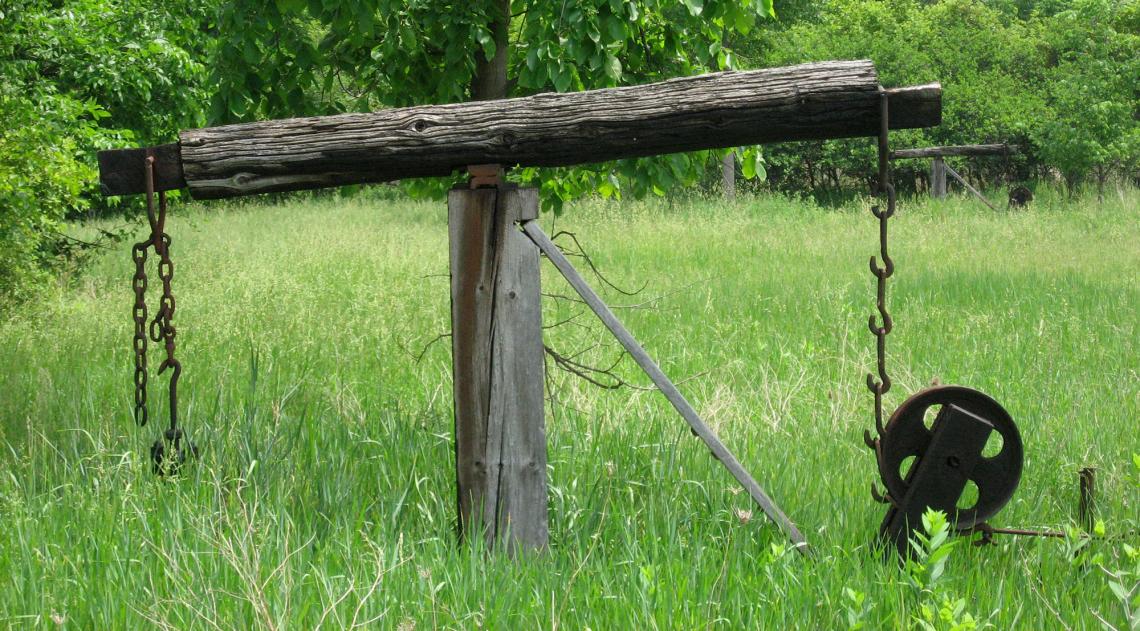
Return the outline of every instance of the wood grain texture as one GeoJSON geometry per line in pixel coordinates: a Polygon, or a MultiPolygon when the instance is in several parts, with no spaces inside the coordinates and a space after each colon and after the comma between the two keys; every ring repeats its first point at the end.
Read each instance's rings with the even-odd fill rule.
{"type": "MultiPolygon", "coordinates": [[[[211,198],[449,174],[469,164],[500,163],[505,165],[561,166],[693,150],[782,141],[876,135],[878,131],[878,76],[871,61],[826,62],[754,71],[715,73],[638,86],[500,100],[394,109],[371,113],[289,119],[184,131],[180,135],[183,173],[194,198],[211,198]]],[[[941,89],[935,84],[891,91],[891,126],[895,129],[938,125],[941,115],[941,89]]]]}
{"type": "Polygon", "coordinates": [[[945,198],[947,191],[946,166],[943,158],[937,157],[932,160],[931,171],[931,193],[933,198],[940,199],[945,198]]]}
{"type": "Polygon", "coordinates": [[[187,186],[182,170],[182,165],[179,144],[174,143],[146,148],[98,151],[97,158],[99,167],[101,191],[104,196],[135,194],[146,192],[145,161],[148,155],[155,156],[155,192],[179,189],[187,186]]]}
{"type": "Polygon", "coordinates": [[[501,188],[451,190],[449,197],[449,226],[453,337],[452,335],[456,446],[457,500],[461,538],[483,535],[489,547],[507,539],[510,553],[545,548],[548,536],[545,430],[543,408],[543,357],[538,253],[534,245],[518,231],[517,221],[537,215],[537,190],[501,188]]]}
{"type": "Polygon", "coordinates": [[[759,484],[712,430],[706,425],[686,399],[615,315],[574,268],[566,257],[541,229],[535,221],[523,222],[523,231],[541,250],[643,370],[694,432],[733,476],[745,489],[760,508],[785,534],[801,553],[807,553],[807,541],[795,525],[771,499],[759,484]]]}
{"type": "Polygon", "coordinates": [[[979,156],[1008,155],[1019,150],[1018,146],[1003,144],[983,144],[981,145],[939,146],[920,148],[902,149],[891,152],[891,159],[907,159],[964,156],[979,156]]]}
{"type": "Polygon", "coordinates": [[[491,337],[491,378],[487,454],[492,465],[485,504],[485,520],[494,519],[496,536],[509,542],[509,552],[542,550],[548,543],[547,460],[544,418],[544,353],[541,322],[540,264],[538,249],[518,228],[518,221],[538,214],[538,189],[500,189],[497,212],[495,247],[497,252],[491,337]]]}
{"type": "Polygon", "coordinates": [[[459,535],[461,539],[486,528],[482,512],[488,472],[485,450],[486,440],[486,412],[489,406],[490,375],[489,371],[491,315],[494,282],[493,271],[493,252],[489,250],[494,228],[494,209],[498,193],[493,189],[450,190],[448,200],[451,291],[453,387],[459,535]]]}

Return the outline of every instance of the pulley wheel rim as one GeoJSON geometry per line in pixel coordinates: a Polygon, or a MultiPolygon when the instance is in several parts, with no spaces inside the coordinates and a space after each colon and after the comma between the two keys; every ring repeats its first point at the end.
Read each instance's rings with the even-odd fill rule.
{"type": "Polygon", "coordinates": [[[880,439],[876,453],[881,476],[889,494],[897,501],[902,501],[909,488],[908,479],[916,466],[912,464],[905,477],[900,471],[903,462],[909,457],[921,458],[930,444],[932,433],[925,425],[924,418],[928,408],[953,404],[990,422],[1003,441],[1001,452],[991,457],[981,457],[968,477],[978,488],[978,499],[973,507],[959,510],[952,517],[956,530],[968,530],[993,516],[1008,502],[1019,483],[1023,464],[1023,447],[1019,431],[1007,411],[991,397],[977,390],[960,386],[937,386],[915,393],[896,409],[889,420],[880,439]]]}

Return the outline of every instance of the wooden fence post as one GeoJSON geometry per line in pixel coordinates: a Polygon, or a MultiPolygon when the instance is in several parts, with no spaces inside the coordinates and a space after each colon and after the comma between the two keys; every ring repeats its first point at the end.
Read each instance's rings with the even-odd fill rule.
{"type": "Polygon", "coordinates": [[[482,533],[489,547],[506,541],[509,553],[546,548],[548,538],[546,450],[543,398],[544,363],[541,321],[540,264],[537,247],[518,229],[518,222],[538,217],[537,189],[499,185],[491,188],[455,189],[448,193],[457,489],[460,537],[465,540],[482,533]]]}
{"type": "Polygon", "coordinates": [[[724,157],[722,161],[722,180],[723,196],[730,201],[735,199],[736,186],[735,181],[735,151],[730,151],[724,157]]]}
{"type": "Polygon", "coordinates": [[[941,199],[946,197],[947,188],[946,171],[944,159],[941,157],[934,157],[932,162],[931,177],[931,194],[933,198],[941,199]]]}

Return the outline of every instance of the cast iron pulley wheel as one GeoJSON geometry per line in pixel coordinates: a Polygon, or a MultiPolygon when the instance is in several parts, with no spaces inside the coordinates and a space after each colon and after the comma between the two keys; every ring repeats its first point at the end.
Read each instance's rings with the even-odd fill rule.
{"type": "Polygon", "coordinates": [[[978,498],[974,506],[959,508],[954,525],[957,530],[968,530],[993,516],[1009,501],[1019,482],[1023,463],[1023,447],[1019,432],[1008,412],[992,398],[976,390],[959,386],[938,386],[915,393],[895,410],[887,424],[876,451],[882,480],[892,498],[899,503],[905,497],[918,463],[929,446],[933,435],[924,420],[931,409],[930,419],[942,406],[953,405],[988,421],[1003,443],[999,452],[979,459],[967,476],[977,486],[978,498]],[[911,457],[915,458],[907,471],[901,471],[904,461],[911,457]]]}

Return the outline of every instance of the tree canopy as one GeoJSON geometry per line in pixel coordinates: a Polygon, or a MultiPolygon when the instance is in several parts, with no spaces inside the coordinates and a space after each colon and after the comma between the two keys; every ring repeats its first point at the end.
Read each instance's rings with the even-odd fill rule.
{"type": "MultiPolygon", "coordinates": [[[[494,0],[464,4],[438,0],[273,0],[174,0],[160,4],[138,0],[7,0],[0,8],[0,196],[0,303],[25,294],[68,249],[59,227],[66,218],[136,206],[137,201],[102,200],[95,185],[94,154],[97,149],[170,142],[178,129],[232,122],[628,85],[709,71],[772,66],[829,59],[872,58],[886,86],[941,81],[944,92],[944,123],[938,128],[895,133],[895,146],[1010,142],[1025,151],[1009,159],[958,159],[958,168],[988,183],[1060,179],[1072,192],[1088,180],[1103,186],[1112,176],[1135,180],[1140,157],[1140,4],[1115,0],[801,0],[659,0],[494,0]]],[[[697,152],[563,169],[518,169],[511,177],[541,186],[545,205],[556,210],[568,199],[589,193],[607,197],[661,195],[676,187],[716,186],[723,152],[697,152]]],[[[771,188],[794,193],[864,190],[873,175],[872,144],[860,139],[746,148],[740,171],[771,188]]],[[[913,189],[926,179],[925,165],[898,163],[901,190],[913,189]]],[[[415,193],[441,192],[449,183],[422,181],[403,184],[415,193]]]]}

